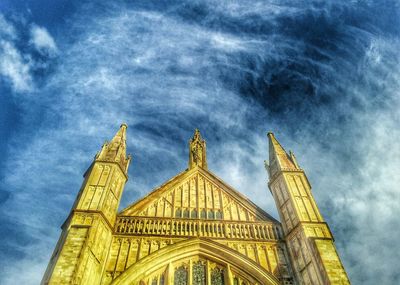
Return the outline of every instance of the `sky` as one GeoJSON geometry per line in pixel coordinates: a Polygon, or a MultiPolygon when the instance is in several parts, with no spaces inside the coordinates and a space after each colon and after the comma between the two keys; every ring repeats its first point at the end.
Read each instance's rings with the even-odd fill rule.
{"type": "Polygon", "coordinates": [[[400,284],[400,247],[396,239],[400,234],[400,128],[400,3],[396,1],[206,1],[131,1],[1,0],[0,5],[0,148],[2,152],[0,163],[0,284],[39,284],[60,233],[60,227],[66,218],[82,182],[82,175],[103,143],[112,138],[122,122],[128,123],[128,150],[133,157],[121,204],[122,209],[186,168],[188,157],[188,141],[198,127],[206,140],[209,169],[278,219],[274,201],[267,187],[268,177],[263,165],[268,155],[266,132],[272,131],[284,147],[293,151],[312,184],[314,197],[335,238],[337,248],[352,284],[400,284]]]}

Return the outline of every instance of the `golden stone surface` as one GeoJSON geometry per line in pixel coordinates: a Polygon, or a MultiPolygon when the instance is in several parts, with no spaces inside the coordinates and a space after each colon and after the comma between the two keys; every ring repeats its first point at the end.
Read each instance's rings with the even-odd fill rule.
{"type": "Polygon", "coordinates": [[[269,186],[277,205],[282,224],[276,220],[244,196],[229,186],[207,169],[206,145],[197,129],[189,144],[189,167],[135,203],[118,213],[119,202],[126,182],[130,158],[126,153],[126,127],[124,123],[110,143],[105,143],[87,172],[80,191],[70,214],[62,227],[62,232],[41,284],[145,285],[194,284],[230,285],[271,284],[350,284],[335,248],[329,227],[324,221],[311,194],[311,188],[303,170],[300,169],[292,152],[288,155],[272,134],[268,134],[270,143],[268,172],[270,176],[269,186]]]}

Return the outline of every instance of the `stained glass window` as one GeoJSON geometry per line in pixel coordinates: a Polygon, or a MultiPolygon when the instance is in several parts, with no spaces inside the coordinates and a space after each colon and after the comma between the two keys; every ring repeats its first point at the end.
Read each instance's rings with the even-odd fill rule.
{"type": "Polygon", "coordinates": [[[193,264],[192,272],[193,284],[194,285],[205,285],[206,283],[206,274],[205,265],[200,261],[198,262],[193,264]]]}
{"type": "Polygon", "coordinates": [[[174,277],[174,285],[188,285],[188,274],[187,270],[183,265],[175,270],[174,277]]]}
{"type": "Polygon", "coordinates": [[[224,285],[224,274],[222,269],[218,268],[214,268],[211,273],[211,285],[224,285]]]}

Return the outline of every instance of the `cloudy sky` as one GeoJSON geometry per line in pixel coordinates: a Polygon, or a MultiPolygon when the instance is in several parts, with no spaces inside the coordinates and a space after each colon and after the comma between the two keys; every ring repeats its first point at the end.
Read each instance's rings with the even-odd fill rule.
{"type": "Polygon", "coordinates": [[[99,1],[35,0],[1,0],[0,5],[0,150],[0,284],[39,284],[60,232],[60,226],[67,216],[82,181],[82,175],[105,140],[112,138],[122,121],[128,124],[128,149],[133,158],[121,206],[125,207],[187,167],[187,141],[198,127],[207,141],[209,169],[277,218],[275,205],[266,185],[268,179],[262,162],[268,157],[266,133],[272,130],[287,150],[293,150],[312,183],[314,196],[336,239],[337,248],[353,284],[400,284],[400,247],[397,242],[400,231],[400,129],[400,5],[398,1],[178,1],[99,1]]]}

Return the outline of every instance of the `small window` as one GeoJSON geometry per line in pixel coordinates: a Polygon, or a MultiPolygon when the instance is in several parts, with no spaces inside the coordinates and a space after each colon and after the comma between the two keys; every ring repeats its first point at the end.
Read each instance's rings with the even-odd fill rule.
{"type": "Polygon", "coordinates": [[[222,219],[222,212],[221,211],[217,211],[216,214],[216,219],[222,219]]]}
{"type": "Polygon", "coordinates": [[[206,214],[206,210],[204,209],[202,209],[201,213],[201,217],[202,219],[206,219],[207,218],[206,214]]]}
{"type": "Polygon", "coordinates": [[[191,212],[191,218],[193,218],[193,219],[197,218],[197,210],[195,209],[194,208],[191,212]]]}
{"type": "Polygon", "coordinates": [[[214,212],[211,210],[209,210],[208,213],[208,219],[214,219],[214,212]]]}
{"type": "Polygon", "coordinates": [[[185,218],[189,218],[189,210],[187,209],[185,209],[183,213],[183,217],[185,218]]]}
{"type": "Polygon", "coordinates": [[[175,217],[178,218],[182,217],[181,216],[181,210],[179,209],[177,209],[175,213],[175,217]]]}

